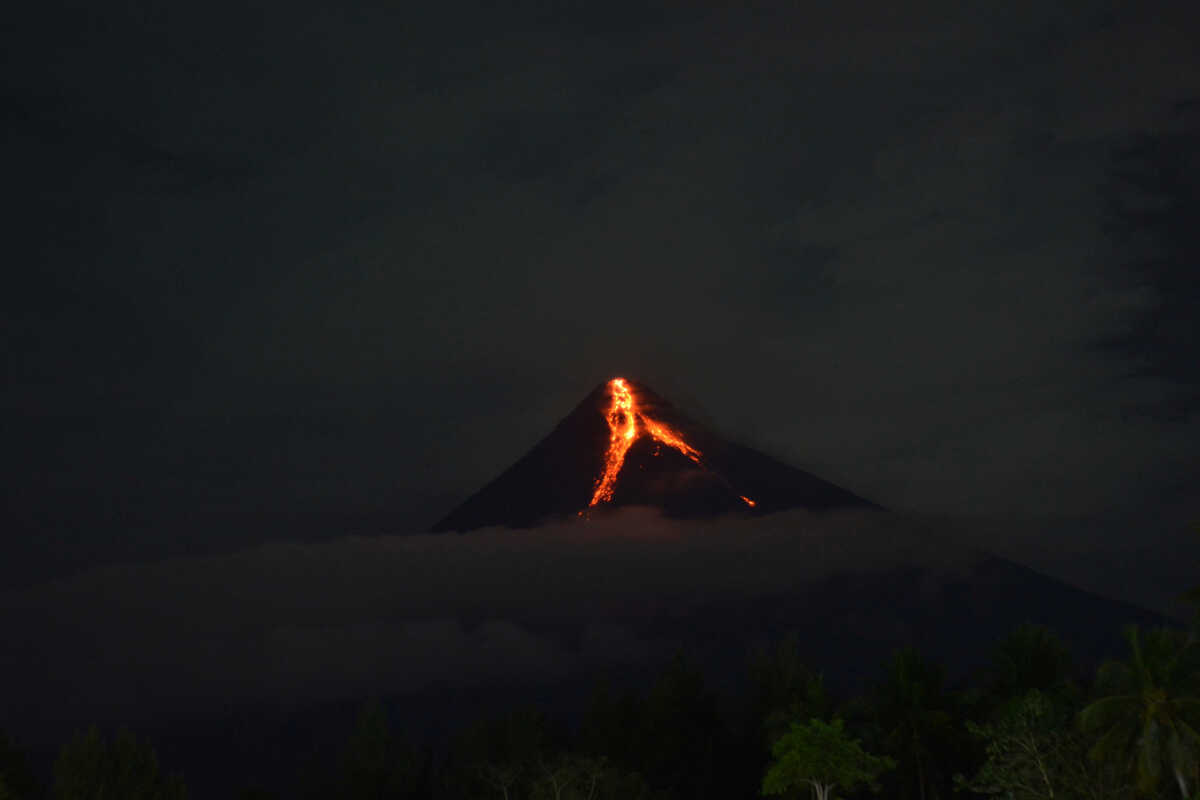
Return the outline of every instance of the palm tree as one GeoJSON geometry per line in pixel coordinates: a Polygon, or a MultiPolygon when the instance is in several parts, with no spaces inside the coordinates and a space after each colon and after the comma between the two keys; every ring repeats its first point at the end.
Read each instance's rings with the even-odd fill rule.
{"type": "Polygon", "coordinates": [[[1079,719],[1084,730],[1101,733],[1089,753],[1096,761],[1112,759],[1128,765],[1134,775],[1139,792],[1150,795],[1158,786],[1164,768],[1172,774],[1183,799],[1190,800],[1189,784],[1195,784],[1200,776],[1200,693],[1196,658],[1197,648],[1177,631],[1162,629],[1147,632],[1144,639],[1135,625],[1124,630],[1132,654],[1129,662],[1111,661],[1098,670],[1097,687],[1105,695],[1081,710],[1079,719]]]}

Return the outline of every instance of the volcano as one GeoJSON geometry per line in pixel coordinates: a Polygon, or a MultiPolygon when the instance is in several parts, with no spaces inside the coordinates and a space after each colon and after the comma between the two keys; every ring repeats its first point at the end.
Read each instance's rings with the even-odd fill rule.
{"type": "Polygon", "coordinates": [[[756,514],[796,508],[819,511],[841,508],[881,509],[875,504],[833,484],[748,447],[727,440],[701,426],[641,382],[616,377],[593,390],[555,429],[519,460],[432,527],[433,532],[463,531],[492,526],[524,528],[558,517],[603,513],[606,509],[631,505],[655,507],[670,518],[697,519],[733,513],[756,514]]]}

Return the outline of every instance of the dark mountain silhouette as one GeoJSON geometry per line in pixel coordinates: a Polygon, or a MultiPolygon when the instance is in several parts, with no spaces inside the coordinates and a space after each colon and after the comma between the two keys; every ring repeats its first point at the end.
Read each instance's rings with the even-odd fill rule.
{"type": "MultiPolygon", "coordinates": [[[[703,518],[729,513],[762,513],[797,508],[820,511],[838,508],[880,508],[851,492],[748,447],[728,441],[696,423],[642,383],[628,379],[627,384],[642,415],[667,426],[701,454],[698,462],[640,428],[614,484],[612,498],[597,509],[635,505],[656,507],[672,518],[703,518]]],[[[588,508],[603,470],[610,441],[609,413],[614,398],[610,381],[593,390],[555,429],[524,456],[432,527],[432,531],[462,531],[491,526],[530,527],[555,517],[573,515],[588,508]]]]}

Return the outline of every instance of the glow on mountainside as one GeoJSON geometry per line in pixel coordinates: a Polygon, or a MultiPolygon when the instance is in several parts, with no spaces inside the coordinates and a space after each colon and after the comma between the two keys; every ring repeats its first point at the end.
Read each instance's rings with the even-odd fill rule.
{"type": "Polygon", "coordinates": [[[638,436],[636,414],[632,393],[624,379],[615,377],[609,384],[612,396],[612,404],[606,416],[610,432],[610,440],[605,459],[605,468],[597,484],[589,506],[594,506],[601,502],[611,501],[616,479],[624,463],[626,453],[638,436]]]}
{"type": "MultiPolygon", "coordinates": [[[[623,378],[614,378],[609,383],[612,403],[605,417],[611,433],[603,472],[598,479],[589,507],[611,501],[617,478],[623,466],[627,452],[643,431],[654,440],[675,449],[696,463],[701,464],[701,452],[687,443],[680,434],[660,421],[649,418],[638,406],[631,388],[623,378]]],[[[738,497],[750,507],[757,505],[754,501],[744,496],[738,497]]]]}

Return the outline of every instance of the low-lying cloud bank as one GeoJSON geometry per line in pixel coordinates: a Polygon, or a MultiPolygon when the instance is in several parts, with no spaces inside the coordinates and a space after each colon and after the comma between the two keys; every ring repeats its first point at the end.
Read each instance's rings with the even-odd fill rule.
{"type": "Polygon", "coordinates": [[[659,660],[674,650],[670,621],[792,593],[836,575],[861,575],[915,565],[947,578],[965,576],[979,557],[947,524],[896,514],[860,512],[823,515],[791,513],[748,519],[677,523],[638,508],[584,523],[568,522],[525,531],[487,530],[469,534],[348,538],[320,544],[272,544],[227,556],[179,559],[98,569],[2,597],[0,620],[6,638],[0,676],[10,691],[5,705],[16,726],[35,719],[128,719],[149,714],[204,713],[242,702],[299,703],[419,690],[433,686],[481,686],[557,680],[604,668],[624,668],[659,660]]]}
{"type": "Polygon", "coordinates": [[[637,662],[669,652],[670,642],[647,640],[638,633],[655,620],[739,600],[782,594],[827,575],[912,563],[956,569],[970,560],[965,551],[947,549],[926,524],[894,515],[864,513],[817,516],[802,513],[685,523],[664,520],[649,510],[630,510],[584,524],[569,522],[526,531],[487,530],[469,534],[348,538],[321,544],[272,544],[227,556],[179,559],[98,569],[5,596],[0,621],[6,633],[5,686],[21,686],[26,703],[7,698],[17,715],[44,712],[43,702],[114,717],[146,710],[201,710],[214,701],[263,700],[290,703],[427,687],[562,677],[582,668],[637,662]]]}

